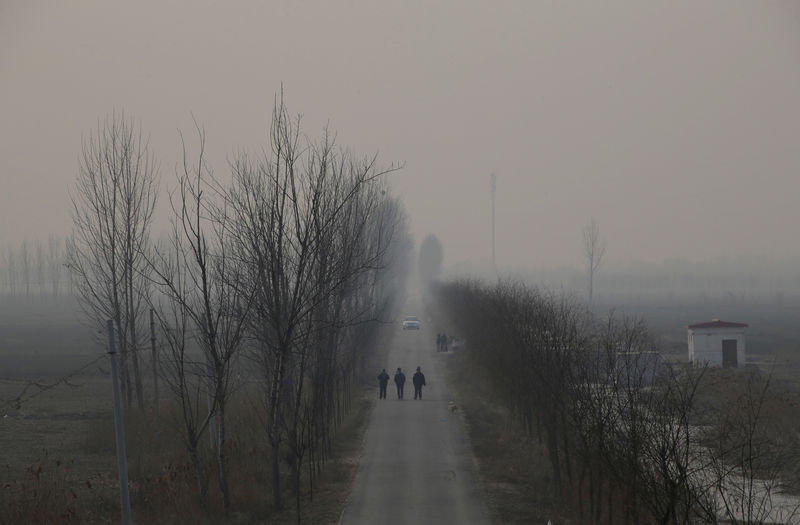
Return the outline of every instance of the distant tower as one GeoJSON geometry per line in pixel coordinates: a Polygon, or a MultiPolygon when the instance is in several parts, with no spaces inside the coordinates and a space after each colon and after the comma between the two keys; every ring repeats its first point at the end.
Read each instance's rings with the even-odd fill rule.
{"type": "Polygon", "coordinates": [[[492,263],[493,268],[496,272],[495,245],[495,205],[496,183],[496,177],[494,173],[490,173],[490,178],[491,200],[491,221],[492,263]]]}

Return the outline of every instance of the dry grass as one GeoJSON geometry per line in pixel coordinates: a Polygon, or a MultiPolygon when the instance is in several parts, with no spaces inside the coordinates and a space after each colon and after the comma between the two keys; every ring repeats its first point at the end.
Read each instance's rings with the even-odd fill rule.
{"type": "MultiPolygon", "coordinates": [[[[2,475],[2,495],[0,499],[0,523],[46,523],[103,522],[102,516],[118,501],[118,480],[113,474],[116,466],[112,439],[112,455],[91,453],[85,449],[85,441],[94,425],[108,417],[109,413],[99,400],[108,398],[99,394],[105,381],[95,378],[81,380],[82,387],[72,389],[61,387],[48,391],[31,400],[17,410],[6,408],[0,421],[0,448],[3,452],[2,475]]],[[[19,384],[3,384],[0,388],[2,400],[19,393],[19,384]]]]}
{"type": "MultiPolygon", "coordinates": [[[[110,381],[109,377],[76,377],[77,388],[59,386],[30,400],[17,410],[7,410],[0,420],[0,448],[3,452],[0,470],[0,523],[114,523],[119,521],[119,489],[110,381]]],[[[125,415],[128,466],[133,517],[143,523],[297,523],[293,495],[286,475],[283,494],[286,510],[277,514],[272,510],[269,468],[270,451],[261,420],[252,401],[245,402],[248,393],[240,391],[229,413],[228,454],[233,513],[224,521],[210,447],[202,447],[204,467],[211,473],[209,511],[204,513],[197,500],[197,480],[179,436],[176,413],[162,400],[161,419],[156,423],[152,411],[128,410],[125,415]]],[[[307,479],[303,480],[302,523],[337,523],[355,473],[363,435],[374,403],[374,389],[366,389],[356,400],[336,435],[334,447],[321,475],[315,482],[313,501],[307,496],[307,479]]],[[[20,384],[0,384],[0,400],[17,395],[20,384]]]]}
{"type": "MultiPolygon", "coordinates": [[[[19,346],[10,339],[0,339],[0,365],[5,362],[0,388],[0,524],[39,523],[119,523],[119,487],[110,379],[107,365],[102,363],[41,394],[35,386],[29,388],[19,408],[13,402],[31,378],[43,385],[52,383],[57,377],[93,359],[83,344],[59,356],[28,352],[30,345],[19,346]]],[[[135,409],[125,412],[127,458],[133,517],[137,523],[189,523],[202,524],[298,523],[287,464],[282,463],[284,511],[277,513],[273,510],[270,465],[271,457],[257,385],[237,391],[229,406],[227,448],[233,513],[225,520],[210,446],[201,448],[202,462],[210,476],[208,512],[199,505],[197,479],[180,436],[180,420],[162,385],[161,418],[156,422],[152,406],[143,413],[135,409]]],[[[319,477],[315,480],[313,501],[309,496],[306,466],[302,482],[301,523],[338,523],[356,471],[363,438],[376,395],[371,383],[357,386],[352,408],[335,434],[333,448],[319,477]]],[[[20,334],[20,344],[26,340],[27,332],[20,334]]]]}
{"type": "MultiPolygon", "coordinates": [[[[577,509],[567,507],[553,499],[549,463],[544,446],[523,433],[506,410],[492,402],[492,393],[487,382],[481,380],[481,371],[471,369],[463,354],[438,354],[444,362],[449,386],[457,402],[471,441],[474,457],[494,523],[509,524],[545,523],[549,520],[560,525],[577,524],[577,509]]],[[[768,398],[763,408],[765,418],[779,421],[789,435],[797,435],[800,405],[797,390],[776,385],[776,392],[768,398]]],[[[740,391],[745,375],[729,370],[711,370],[705,380],[702,396],[714,398],[717,404],[732,401],[740,391]]],[[[793,493],[800,484],[797,480],[800,469],[792,470],[798,463],[796,452],[791,458],[784,455],[783,472],[784,488],[793,493]]],[[[574,493],[567,501],[577,501],[574,493]]],[[[622,501],[617,501],[615,507],[622,508],[622,501]]]]}
{"type": "Polygon", "coordinates": [[[561,524],[569,524],[551,496],[552,492],[549,464],[545,455],[544,447],[524,436],[505,409],[493,403],[490,388],[480,379],[481,373],[470,369],[465,359],[456,352],[437,354],[444,362],[449,388],[456,400],[470,440],[479,478],[482,484],[493,523],[502,524],[516,524],[545,523],[549,520],[561,524]],[[467,383],[463,378],[470,378],[467,383]]]}
{"type": "MultiPolygon", "coordinates": [[[[350,413],[345,419],[337,436],[333,452],[316,486],[313,500],[304,499],[303,506],[302,522],[322,525],[337,524],[349,496],[351,485],[356,473],[364,436],[375,401],[374,391],[365,394],[357,399],[350,413]]],[[[286,511],[268,521],[277,525],[298,523],[294,509],[287,509],[286,511]]]]}

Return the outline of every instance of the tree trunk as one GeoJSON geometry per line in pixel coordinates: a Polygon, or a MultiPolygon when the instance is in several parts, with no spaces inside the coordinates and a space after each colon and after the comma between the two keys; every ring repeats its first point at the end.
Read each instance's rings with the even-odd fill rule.
{"type": "Polygon", "coordinates": [[[277,354],[277,361],[273,377],[273,383],[271,388],[269,401],[270,405],[270,440],[272,451],[273,504],[275,511],[282,510],[282,506],[280,484],[280,414],[281,388],[283,381],[284,365],[285,367],[283,349],[277,354]]]}
{"type": "Polygon", "coordinates": [[[150,327],[151,341],[152,363],[152,370],[154,385],[154,398],[156,417],[157,419],[159,416],[159,399],[158,376],[158,353],[156,345],[156,340],[154,318],[154,311],[151,307],[150,312],[150,327]]]}
{"type": "Polygon", "coordinates": [[[131,335],[131,357],[133,365],[134,379],[137,402],[137,406],[140,411],[144,409],[143,394],[143,389],[139,365],[137,342],[136,333],[135,322],[132,318],[130,325],[131,335]]]}
{"type": "MultiPolygon", "coordinates": [[[[226,402],[225,396],[218,392],[217,405],[218,422],[217,451],[218,472],[221,494],[222,492],[224,513],[227,519],[229,515],[231,506],[227,472],[227,462],[225,454],[226,428],[225,418],[226,402]]],[[[218,377],[218,384],[221,384],[221,378],[218,377]]]]}
{"type": "Polygon", "coordinates": [[[128,340],[122,327],[121,315],[118,312],[115,317],[115,324],[117,331],[119,344],[120,366],[120,370],[122,382],[122,395],[126,406],[130,408],[132,404],[130,377],[128,358],[129,357],[128,348],[128,340]]]}
{"type": "Polygon", "coordinates": [[[295,455],[294,464],[294,486],[296,509],[297,524],[301,525],[302,521],[301,510],[301,474],[302,454],[295,455]]]}
{"type": "Polygon", "coordinates": [[[202,507],[207,514],[208,510],[208,481],[203,470],[198,451],[198,443],[196,441],[190,444],[190,453],[198,480],[198,486],[200,502],[202,507]]]}
{"type": "Polygon", "coordinates": [[[555,421],[551,421],[551,428],[547,429],[548,441],[548,450],[550,459],[551,467],[553,471],[553,493],[556,500],[560,501],[562,494],[562,485],[560,463],[558,439],[556,434],[555,421]]]}

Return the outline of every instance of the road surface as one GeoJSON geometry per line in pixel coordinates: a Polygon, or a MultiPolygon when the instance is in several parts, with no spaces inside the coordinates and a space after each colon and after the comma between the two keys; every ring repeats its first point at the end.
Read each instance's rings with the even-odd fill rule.
{"type": "MultiPolygon", "coordinates": [[[[347,504],[340,520],[340,524],[476,524],[489,523],[484,497],[477,483],[469,444],[459,414],[449,409],[450,398],[436,355],[435,335],[422,319],[422,330],[402,330],[399,324],[385,367],[391,378],[385,400],[379,400],[370,420],[358,469],[347,504]],[[412,376],[418,365],[426,377],[427,386],[423,387],[423,399],[415,401],[412,376]],[[398,399],[393,379],[397,367],[402,367],[407,377],[403,401],[398,399]]],[[[381,370],[374,370],[375,377],[381,370]]]]}

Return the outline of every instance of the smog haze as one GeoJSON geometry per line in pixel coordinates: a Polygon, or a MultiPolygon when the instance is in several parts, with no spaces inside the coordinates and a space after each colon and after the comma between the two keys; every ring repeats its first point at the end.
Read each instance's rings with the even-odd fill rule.
{"type": "MultiPolygon", "coordinates": [[[[800,216],[799,196],[800,78],[800,6],[791,2],[690,1],[668,2],[285,2],[35,2],[6,0],[0,10],[0,245],[70,232],[69,191],[75,179],[82,143],[109,112],[122,111],[139,121],[160,164],[162,184],[169,186],[180,155],[179,131],[193,133],[193,116],[206,130],[210,164],[222,179],[229,171],[226,158],[238,150],[257,152],[265,143],[274,97],[283,89],[289,110],[303,114],[304,131],[317,137],[326,124],[338,134],[337,142],[365,156],[378,152],[381,164],[405,163],[390,183],[406,205],[417,241],[434,232],[444,245],[445,265],[487,261],[491,248],[489,176],[497,174],[497,263],[502,268],[582,264],[581,230],[592,217],[600,227],[611,261],[708,260],[745,255],[773,258],[800,256],[795,238],[800,216]]],[[[161,195],[162,221],[166,214],[166,199],[161,195]]]]}

